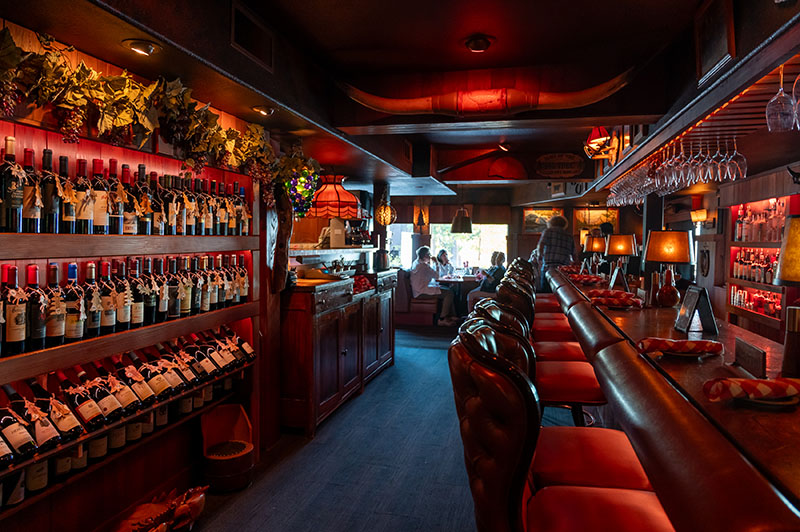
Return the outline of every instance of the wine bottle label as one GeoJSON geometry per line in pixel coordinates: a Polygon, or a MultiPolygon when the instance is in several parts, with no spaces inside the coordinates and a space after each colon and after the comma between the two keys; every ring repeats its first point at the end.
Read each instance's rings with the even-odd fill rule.
{"type": "Polygon", "coordinates": [[[184,295],[183,299],[181,301],[181,312],[186,313],[190,312],[192,303],[192,286],[190,283],[186,283],[182,288],[184,295]]]}
{"type": "Polygon", "coordinates": [[[103,190],[95,190],[94,207],[94,211],[93,216],[95,225],[103,226],[108,225],[108,192],[103,190]]]}
{"type": "Polygon", "coordinates": [[[186,367],[179,368],[182,375],[183,375],[187,382],[192,383],[192,382],[195,378],[194,374],[188,366],[186,367]]]}
{"type": "Polygon", "coordinates": [[[53,424],[45,417],[37,419],[33,424],[34,428],[35,439],[38,446],[42,445],[54,438],[58,438],[59,434],[53,424]]]}
{"type": "Polygon", "coordinates": [[[35,444],[34,440],[26,428],[17,422],[14,422],[1,430],[2,433],[13,449],[19,451],[23,446],[31,443],[35,444]]]}
{"type": "Polygon", "coordinates": [[[75,313],[70,313],[65,315],[65,337],[72,339],[82,338],[84,333],[84,320],[80,319],[79,314],[75,313]]]}
{"type": "Polygon", "coordinates": [[[236,362],[236,359],[231,352],[231,351],[225,348],[222,348],[217,351],[225,364],[228,365],[236,362]]]}
{"type": "Polygon", "coordinates": [[[14,183],[15,187],[13,188],[7,186],[6,192],[6,196],[8,199],[9,204],[8,208],[13,209],[18,209],[22,207],[23,201],[23,187],[17,186],[13,179],[7,183],[9,184],[14,183]]]}
{"type": "Polygon", "coordinates": [[[232,215],[228,217],[228,225],[229,229],[235,229],[237,222],[236,216],[232,215]]]}
{"type": "Polygon", "coordinates": [[[48,484],[48,461],[46,460],[41,462],[32,464],[25,469],[25,483],[26,489],[30,492],[37,492],[46,488],[48,484]]]}
{"type": "Polygon", "coordinates": [[[218,288],[213,284],[209,283],[209,303],[212,305],[216,305],[218,302],[218,288]]]}
{"type": "Polygon", "coordinates": [[[65,335],[66,309],[66,304],[63,300],[55,301],[55,298],[52,298],[48,310],[46,321],[46,337],[59,337],[65,335]]]}
{"type": "Polygon", "coordinates": [[[160,294],[158,305],[158,312],[168,312],[170,299],[168,287],[165,284],[160,287],[161,296],[160,294]]]}
{"type": "Polygon", "coordinates": [[[76,410],[84,422],[85,423],[94,419],[99,416],[103,415],[102,411],[96,402],[90,398],[89,398],[77,406],[76,410]]]}
{"type": "Polygon", "coordinates": [[[88,457],[91,459],[97,459],[102,458],[106,456],[108,451],[108,437],[105,435],[92,440],[88,444],[88,457]]]}
{"type": "Polygon", "coordinates": [[[89,329],[99,328],[101,321],[101,311],[90,311],[85,314],[87,315],[86,322],[86,327],[89,329]]]}
{"type": "Polygon", "coordinates": [[[138,396],[140,400],[144,401],[155,394],[153,391],[146,383],[138,381],[132,381],[131,387],[134,392],[138,396]]]}
{"type": "Polygon", "coordinates": [[[72,468],[72,459],[70,455],[66,454],[63,454],[55,458],[54,467],[54,473],[56,477],[60,477],[64,476],[68,474],[72,468]]]}
{"type": "Polygon", "coordinates": [[[26,303],[13,304],[5,303],[5,309],[6,313],[5,318],[5,328],[6,342],[18,342],[25,340],[26,330],[26,303]]]}
{"type": "Polygon", "coordinates": [[[97,400],[97,404],[100,408],[103,414],[107,416],[113,412],[121,408],[120,402],[112,395],[108,395],[104,397],[97,400]]]}
{"type": "Polygon", "coordinates": [[[34,339],[40,339],[45,337],[46,333],[46,326],[47,322],[46,318],[46,314],[37,298],[33,297],[28,301],[27,332],[27,337],[34,339]]]}
{"type": "Polygon", "coordinates": [[[204,403],[203,394],[201,390],[201,392],[194,393],[192,398],[193,402],[193,409],[198,409],[203,407],[204,403]]]}
{"type": "Polygon", "coordinates": [[[142,417],[142,434],[148,434],[153,432],[154,428],[155,416],[153,411],[152,411],[142,417]]]}
{"type": "Polygon", "coordinates": [[[179,402],[179,413],[184,414],[184,415],[192,412],[193,408],[193,399],[190,397],[183,397],[179,402]]]}
{"type": "Polygon", "coordinates": [[[255,352],[248,342],[244,341],[243,340],[241,347],[248,355],[253,355],[255,352]]]}
{"type": "MultiPolygon", "coordinates": [[[[0,438],[0,459],[1,459],[11,454],[12,454],[12,452],[8,445],[6,443],[4,439],[0,438]]],[[[2,497],[0,497],[0,504],[2,501],[2,497]]]]}
{"type": "Polygon", "coordinates": [[[76,197],[77,203],[75,207],[75,212],[77,220],[93,220],[94,216],[94,208],[91,199],[87,197],[87,191],[76,191],[76,197]]]}
{"type": "Polygon", "coordinates": [[[168,423],[168,410],[167,405],[160,405],[155,411],[155,426],[161,427],[168,423]]]}
{"type": "Polygon", "coordinates": [[[132,324],[139,324],[143,323],[144,319],[144,302],[142,301],[140,302],[134,302],[130,307],[130,320],[132,324]]]}
{"type": "MultiPolygon", "coordinates": [[[[34,219],[41,219],[41,206],[37,205],[36,188],[38,187],[31,185],[25,185],[23,188],[23,218],[34,219]]],[[[39,202],[41,202],[41,198],[39,198],[39,202]]]]}
{"type": "Polygon", "coordinates": [[[203,358],[200,362],[201,367],[206,371],[206,373],[210,374],[216,371],[216,367],[215,367],[213,362],[208,358],[203,358]]]}
{"type": "Polygon", "coordinates": [[[196,202],[190,202],[186,204],[186,226],[192,226],[196,224],[196,202]]]}
{"type": "Polygon", "coordinates": [[[204,402],[209,402],[213,400],[213,386],[209,385],[208,385],[203,388],[203,398],[204,402]]]}
{"type": "Polygon", "coordinates": [[[161,374],[157,374],[147,381],[147,385],[151,388],[155,395],[159,395],[164,391],[170,388],[169,382],[161,374]]]}
{"type": "Polygon", "coordinates": [[[168,286],[168,298],[169,296],[167,312],[168,317],[180,317],[181,302],[178,298],[178,294],[179,286],[168,286]]]}
{"type": "Polygon", "coordinates": [[[131,422],[126,425],[126,440],[130,442],[131,441],[135,441],[140,439],[142,435],[142,423],[139,419],[131,422]]]}
{"type": "Polygon", "coordinates": [[[167,218],[167,225],[176,226],[177,222],[176,217],[177,219],[176,205],[173,201],[168,203],[167,218]]]}
{"type": "Polygon", "coordinates": [[[205,224],[206,228],[208,228],[212,227],[213,223],[213,212],[211,208],[209,208],[205,216],[205,224]]]}
{"type": "Polygon", "coordinates": [[[120,386],[114,393],[115,397],[119,403],[123,408],[127,408],[131,404],[138,400],[137,396],[130,387],[120,384],[120,386]]]}
{"type": "Polygon", "coordinates": [[[109,433],[108,447],[111,449],[119,449],[125,446],[127,439],[126,426],[122,425],[124,426],[119,426],[111,430],[109,433]]]}
{"type": "Polygon", "coordinates": [[[101,299],[102,301],[102,312],[100,326],[115,326],[117,321],[116,298],[111,295],[103,295],[101,299]]]}
{"type": "Polygon", "coordinates": [[[123,233],[127,235],[138,235],[138,218],[135,213],[127,211],[123,213],[123,233]]]}
{"type": "Polygon", "coordinates": [[[201,291],[200,310],[205,312],[210,310],[210,292],[206,284],[201,291]]]}
{"type": "Polygon", "coordinates": [[[220,224],[222,224],[227,225],[228,221],[228,214],[226,209],[222,208],[220,208],[217,212],[217,216],[220,224]]]}
{"type": "Polygon", "coordinates": [[[178,209],[176,219],[176,230],[177,234],[185,234],[185,227],[186,223],[185,216],[185,209],[178,209]]]}
{"type": "Polygon", "coordinates": [[[125,294],[118,294],[117,303],[117,321],[121,323],[127,323],[131,322],[131,313],[132,309],[130,304],[124,304],[125,300],[125,294]]]}
{"type": "Polygon", "coordinates": [[[222,356],[217,350],[213,349],[209,349],[208,354],[213,360],[217,365],[218,367],[222,368],[226,366],[227,364],[226,360],[222,356]]]}
{"type": "Polygon", "coordinates": [[[81,443],[74,447],[71,454],[72,470],[80,470],[86,468],[88,458],[84,444],[81,443]]]}
{"type": "Polygon", "coordinates": [[[163,235],[164,233],[165,215],[161,212],[153,212],[152,230],[153,234],[163,235]]]}
{"type": "Polygon", "coordinates": [[[174,370],[170,369],[163,373],[164,377],[172,388],[177,387],[182,385],[183,381],[177,373],[176,374],[174,370]]]}
{"type": "Polygon", "coordinates": [[[240,278],[240,290],[241,296],[246,297],[248,296],[249,292],[249,280],[247,276],[248,275],[242,275],[240,278]]]}
{"type": "Polygon", "coordinates": [[[50,408],[50,415],[51,419],[61,433],[66,433],[75,428],[81,426],[77,419],[67,408],[64,404],[52,398],[51,402],[55,404],[50,408]],[[54,406],[56,404],[61,406],[59,407],[54,406]]]}
{"type": "Polygon", "coordinates": [[[65,222],[72,222],[76,220],[75,211],[75,205],[71,203],[64,203],[61,214],[61,220],[65,222]]]}

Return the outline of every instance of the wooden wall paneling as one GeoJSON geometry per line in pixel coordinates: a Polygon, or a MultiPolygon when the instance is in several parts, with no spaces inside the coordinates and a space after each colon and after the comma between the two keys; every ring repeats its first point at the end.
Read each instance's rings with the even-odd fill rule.
{"type": "MultiPolygon", "coordinates": [[[[280,382],[279,377],[280,365],[279,358],[281,347],[280,329],[281,323],[280,292],[272,290],[273,275],[272,266],[267,264],[267,253],[258,252],[258,259],[260,306],[261,360],[260,369],[261,429],[261,448],[271,448],[280,438],[279,404],[280,396],[280,382]]],[[[266,215],[263,202],[256,200],[260,208],[253,220],[258,220],[260,249],[267,250],[267,240],[276,238],[275,228],[268,228],[266,215]]],[[[270,214],[274,216],[274,208],[270,214]]]]}

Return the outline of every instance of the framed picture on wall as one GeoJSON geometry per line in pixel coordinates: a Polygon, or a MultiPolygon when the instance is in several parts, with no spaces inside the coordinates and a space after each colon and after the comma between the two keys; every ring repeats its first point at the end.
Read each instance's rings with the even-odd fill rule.
{"type": "Polygon", "coordinates": [[[588,229],[599,228],[600,225],[607,222],[612,224],[614,228],[614,233],[619,233],[619,210],[614,208],[575,208],[573,211],[573,233],[578,234],[581,229],[588,229]]]}
{"type": "Polygon", "coordinates": [[[541,233],[547,228],[547,222],[552,216],[559,215],[563,215],[563,209],[559,208],[523,208],[523,233],[541,233]]]}

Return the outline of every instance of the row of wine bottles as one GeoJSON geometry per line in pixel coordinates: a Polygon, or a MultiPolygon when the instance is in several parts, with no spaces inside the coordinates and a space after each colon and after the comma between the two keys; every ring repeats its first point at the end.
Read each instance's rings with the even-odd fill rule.
{"type": "Polygon", "coordinates": [[[139,164],[135,182],[130,167],[124,163],[118,175],[118,160],[110,159],[107,169],[102,159],[92,159],[92,176],[87,175],[87,159],[77,159],[75,178],[70,177],[68,156],[59,156],[57,173],[53,168],[53,150],[43,149],[40,169],[34,167],[35,155],[33,149],[25,149],[22,167],[16,160],[15,137],[5,137],[3,163],[0,169],[0,232],[139,235],[237,236],[250,234],[250,213],[244,187],[235,182],[227,184],[191,177],[190,173],[158,176],[156,172],[147,173],[145,164],[139,164]]]}
{"type": "Polygon", "coordinates": [[[215,393],[231,389],[233,380],[216,378],[227,376],[255,358],[256,354],[250,345],[224,325],[221,329],[195,333],[144,349],[95,361],[91,365],[75,366],[71,377],[66,369],[54,372],[58,387],[47,388],[47,375],[15,385],[3,385],[5,400],[0,399],[0,471],[84,436],[88,437],[48,459],[37,460],[25,467],[26,479],[13,478],[8,484],[11,490],[21,485],[34,492],[47,486],[49,478],[60,480],[85,468],[88,462],[97,461],[168,422],[169,418],[176,418],[190,413],[214,398],[215,393]],[[109,425],[113,427],[92,438],[92,433],[109,425]],[[169,402],[178,393],[181,399],[169,402]],[[207,382],[216,380],[213,386],[207,382]]]}
{"type": "Polygon", "coordinates": [[[84,283],[78,283],[78,263],[68,263],[66,284],[61,287],[59,263],[49,263],[46,286],[40,286],[39,265],[29,264],[26,268],[26,287],[20,287],[17,266],[5,264],[1,266],[0,301],[0,356],[10,356],[131,329],[206,312],[246,302],[249,297],[249,277],[243,254],[232,255],[155,258],[130,257],[126,260],[87,262],[84,283]]]}

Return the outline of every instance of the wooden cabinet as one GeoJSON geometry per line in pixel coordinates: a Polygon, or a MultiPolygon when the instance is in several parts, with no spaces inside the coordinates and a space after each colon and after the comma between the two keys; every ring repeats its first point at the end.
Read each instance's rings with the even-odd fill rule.
{"type": "Polygon", "coordinates": [[[378,358],[381,365],[394,362],[394,300],[393,291],[383,292],[379,294],[378,317],[378,330],[379,334],[378,339],[378,358]]]}
{"type": "Polygon", "coordinates": [[[364,333],[363,367],[363,377],[366,381],[377,371],[380,365],[379,347],[380,329],[379,319],[380,297],[375,294],[363,300],[363,315],[364,319],[363,324],[364,333]]]}

